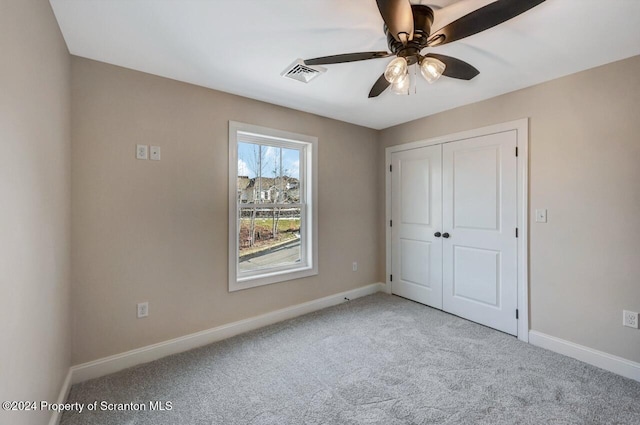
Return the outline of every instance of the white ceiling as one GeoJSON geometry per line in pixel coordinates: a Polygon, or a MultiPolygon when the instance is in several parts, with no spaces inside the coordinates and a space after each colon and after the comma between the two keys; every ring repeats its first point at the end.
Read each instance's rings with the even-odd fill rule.
{"type": "MultiPolygon", "coordinates": [[[[390,59],[382,59],[327,66],[328,71],[308,84],[282,78],[279,74],[295,59],[371,50],[387,50],[376,0],[50,0],[68,47],[72,54],[341,120],[377,129],[395,125],[597,66],[640,54],[640,0],[549,0],[508,22],[479,34],[431,50],[468,61],[482,72],[470,82],[443,78],[431,86],[418,77],[416,94],[397,96],[388,91],[377,98],[367,99],[368,92],[390,59]]],[[[436,10],[435,29],[492,0],[421,0],[436,10]]]]}

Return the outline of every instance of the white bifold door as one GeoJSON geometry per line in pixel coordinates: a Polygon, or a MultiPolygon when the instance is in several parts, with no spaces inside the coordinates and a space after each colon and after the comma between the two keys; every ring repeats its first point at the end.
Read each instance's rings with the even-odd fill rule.
{"type": "Polygon", "coordinates": [[[515,154],[517,136],[515,130],[393,153],[392,158],[391,190],[392,292],[396,294],[517,336],[517,241],[516,237],[517,217],[517,162],[515,154]]]}

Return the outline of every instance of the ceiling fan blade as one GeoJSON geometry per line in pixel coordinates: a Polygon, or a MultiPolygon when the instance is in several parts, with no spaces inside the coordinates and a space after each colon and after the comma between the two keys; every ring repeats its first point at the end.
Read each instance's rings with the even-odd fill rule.
{"type": "Polygon", "coordinates": [[[375,83],[372,88],[368,96],[370,98],[377,97],[389,87],[391,83],[388,82],[385,77],[383,73],[375,83]]]}
{"type": "Polygon", "coordinates": [[[432,57],[444,63],[446,67],[442,75],[447,77],[465,80],[470,80],[477,76],[480,72],[474,67],[466,62],[456,58],[438,54],[429,53],[425,57],[432,57]]]}
{"type": "Polygon", "coordinates": [[[393,55],[385,51],[378,51],[376,52],[366,52],[343,54],[321,57],[305,60],[303,61],[307,65],[319,65],[343,63],[373,59],[381,58],[385,58],[393,55]]]}
{"type": "Polygon", "coordinates": [[[430,36],[428,46],[434,46],[449,43],[478,33],[493,27],[511,19],[544,2],[546,0],[497,0],[466,15],[452,22],[434,33],[430,36]]]}
{"type": "Polygon", "coordinates": [[[413,14],[410,2],[407,0],[377,0],[377,4],[381,15],[390,33],[396,40],[401,42],[404,44],[409,40],[413,40],[414,25],[413,14]]]}

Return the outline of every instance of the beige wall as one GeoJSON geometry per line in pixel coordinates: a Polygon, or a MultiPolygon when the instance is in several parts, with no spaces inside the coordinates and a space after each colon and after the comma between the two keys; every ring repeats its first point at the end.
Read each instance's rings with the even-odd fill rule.
{"type": "MultiPolygon", "coordinates": [[[[0,51],[2,55],[0,70],[0,311],[1,340],[0,345],[0,400],[56,400],[70,364],[70,286],[69,282],[70,224],[70,58],[48,1],[44,0],[14,1],[0,0],[0,51]]],[[[47,412],[6,412],[0,409],[0,424],[44,424],[50,416],[47,412]]]]}
{"type": "MultiPolygon", "coordinates": [[[[381,131],[378,160],[379,170],[384,170],[384,149],[389,146],[425,139],[526,117],[530,118],[530,153],[529,216],[534,217],[535,208],[548,208],[548,224],[530,222],[530,315],[532,329],[635,361],[640,361],[640,331],[622,327],[622,309],[640,311],[640,195],[640,56],[632,58],[391,128],[381,131]]],[[[378,280],[385,278],[384,261],[379,261],[378,280]]],[[[379,257],[385,259],[384,243],[379,244],[379,257]]],[[[379,197],[378,210],[384,212],[384,197],[379,197]]],[[[384,185],[384,172],[379,172],[378,186],[384,185]]],[[[379,235],[384,233],[384,224],[381,220],[378,227],[379,235]]]]}
{"type": "Polygon", "coordinates": [[[73,364],[99,358],[376,282],[379,238],[376,231],[378,221],[376,180],[377,132],[329,119],[85,59],[74,57],[72,61],[72,265],[74,316],[73,364]],[[229,119],[319,137],[319,276],[229,293],[227,277],[228,240],[228,124],[229,119]],[[135,160],[135,144],[154,144],[162,147],[162,162],[135,160]],[[147,300],[150,304],[150,317],[136,320],[135,304],[147,300]],[[359,272],[352,272],[352,261],[359,261],[359,272]]]}

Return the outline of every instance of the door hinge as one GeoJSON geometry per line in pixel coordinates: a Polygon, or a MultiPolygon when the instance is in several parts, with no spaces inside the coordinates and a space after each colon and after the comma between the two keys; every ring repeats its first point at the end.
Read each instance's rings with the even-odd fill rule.
{"type": "Polygon", "coordinates": [[[390,282],[394,281],[393,280],[393,276],[391,273],[390,278],[390,282]]]}
{"type": "Polygon", "coordinates": [[[518,157],[518,147],[516,147],[515,150],[515,156],[518,157]]]}
{"type": "Polygon", "coordinates": [[[392,166],[390,163],[389,171],[392,172],[392,166]]]}
{"type": "Polygon", "coordinates": [[[390,220],[390,227],[392,227],[392,220],[390,220]]]}
{"type": "Polygon", "coordinates": [[[518,228],[516,228],[515,231],[515,237],[518,238],[518,228]]]}
{"type": "Polygon", "coordinates": [[[518,321],[519,317],[519,311],[520,310],[516,309],[516,318],[518,321]]]}

